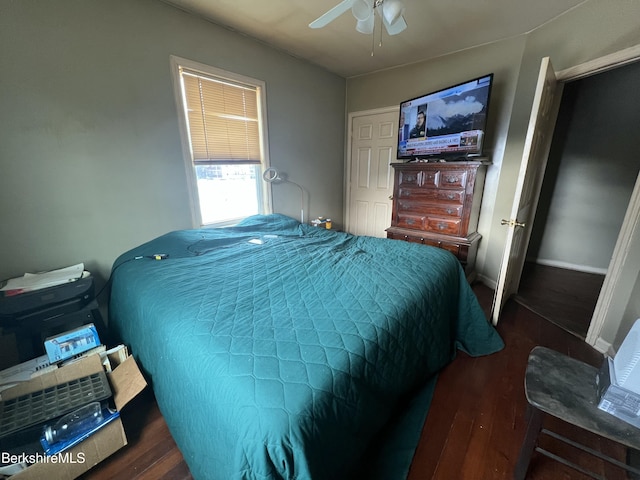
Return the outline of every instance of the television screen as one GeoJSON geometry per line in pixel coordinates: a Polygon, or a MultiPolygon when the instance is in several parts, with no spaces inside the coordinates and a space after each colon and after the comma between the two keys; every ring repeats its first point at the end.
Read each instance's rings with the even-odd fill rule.
{"type": "Polygon", "coordinates": [[[410,159],[434,157],[461,159],[481,154],[493,74],[485,76],[402,102],[400,106],[398,149],[397,159],[410,159]]]}

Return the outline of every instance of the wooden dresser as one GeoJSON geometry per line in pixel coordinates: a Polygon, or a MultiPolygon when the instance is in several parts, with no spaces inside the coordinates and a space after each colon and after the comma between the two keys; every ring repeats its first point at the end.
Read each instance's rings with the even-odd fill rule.
{"type": "Polygon", "coordinates": [[[476,232],[477,227],[486,169],[490,161],[478,161],[439,163],[392,163],[395,173],[391,227],[386,230],[388,238],[409,241],[443,248],[457,256],[468,275],[474,270],[477,249],[481,236],[476,232]]]}

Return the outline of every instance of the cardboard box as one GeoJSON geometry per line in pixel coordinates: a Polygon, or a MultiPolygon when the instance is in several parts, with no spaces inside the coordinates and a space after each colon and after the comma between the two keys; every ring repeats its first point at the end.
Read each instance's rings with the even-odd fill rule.
{"type": "MultiPolygon", "coordinates": [[[[11,477],[12,480],[70,480],[76,478],[114,453],[128,443],[121,420],[117,418],[90,437],[74,447],[53,457],[38,456],[35,463],[19,473],[11,477]]],[[[40,376],[2,392],[3,400],[14,398],[35,391],[94,374],[104,369],[99,355],[92,355],[40,376]]],[[[120,363],[107,375],[113,394],[113,400],[118,412],[145,388],[146,383],[133,357],[129,356],[120,363]]],[[[115,356],[109,358],[113,361],[118,361],[115,356]]]]}
{"type": "Polygon", "coordinates": [[[6,390],[22,382],[28,381],[42,372],[42,374],[57,368],[56,365],[51,366],[47,354],[22,363],[16,364],[6,369],[0,371],[0,397],[3,390],[6,390]]]}
{"type": "Polygon", "coordinates": [[[44,343],[44,347],[50,362],[54,363],[66,360],[99,346],[100,342],[96,328],[93,323],[90,323],[69,331],[47,338],[44,343]]]}
{"type": "Polygon", "coordinates": [[[640,428],[640,395],[617,385],[614,374],[612,359],[606,358],[601,368],[598,373],[597,384],[598,382],[598,408],[613,415],[618,418],[628,423],[640,428]]]}

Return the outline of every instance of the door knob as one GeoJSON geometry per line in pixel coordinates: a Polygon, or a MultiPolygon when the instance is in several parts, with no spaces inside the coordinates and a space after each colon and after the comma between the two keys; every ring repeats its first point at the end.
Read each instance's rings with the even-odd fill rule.
{"type": "Polygon", "coordinates": [[[508,220],[502,219],[501,221],[501,225],[506,225],[515,227],[519,227],[524,228],[526,225],[527,224],[523,222],[519,222],[516,220],[508,220]]]}

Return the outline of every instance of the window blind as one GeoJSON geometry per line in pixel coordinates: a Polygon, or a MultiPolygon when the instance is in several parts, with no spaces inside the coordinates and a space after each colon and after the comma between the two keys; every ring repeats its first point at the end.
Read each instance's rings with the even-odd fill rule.
{"type": "Polygon", "coordinates": [[[258,118],[258,91],[255,87],[209,78],[182,68],[181,73],[183,81],[187,112],[188,126],[194,164],[261,164],[260,132],[258,118]]]}

